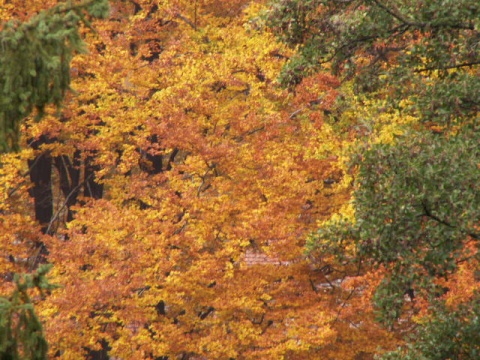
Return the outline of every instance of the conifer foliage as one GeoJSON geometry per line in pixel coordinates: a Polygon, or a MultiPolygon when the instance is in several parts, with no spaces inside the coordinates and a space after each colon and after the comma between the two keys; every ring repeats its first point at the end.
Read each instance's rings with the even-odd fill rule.
{"type": "Polygon", "coordinates": [[[52,265],[41,265],[34,274],[19,275],[15,275],[13,281],[15,286],[11,294],[6,297],[0,297],[0,359],[5,360],[19,360],[23,359],[36,360],[43,360],[47,358],[48,352],[48,345],[44,335],[42,323],[35,313],[31,296],[31,291],[36,291],[37,296],[43,296],[56,287],[46,279],[46,275],[50,269],[52,265]]]}
{"type": "Polygon", "coordinates": [[[47,105],[52,104],[59,108],[70,86],[70,64],[74,54],[85,50],[84,44],[79,31],[80,24],[89,25],[88,17],[105,17],[108,13],[108,2],[104,0],[90,0],[82,3],[62,3],[46,10],[42,10],[39,14],[24,22],[17,20],[10,20],[3,24],[0,33],[1,52],[0,59],[0,152],[18,150],[19,123],[33,110],[37,111],[37,119],[41,118],[47,105]]]}

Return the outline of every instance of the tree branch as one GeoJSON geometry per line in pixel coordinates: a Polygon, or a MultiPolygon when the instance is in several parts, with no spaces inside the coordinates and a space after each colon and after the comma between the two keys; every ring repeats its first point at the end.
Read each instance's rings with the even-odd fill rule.
{"type": "MultiPolygon", "coordinates": [[[[453,225],[446,221],[441,219],[437,216],[433,214],[427,206],[426,202],[423,201],[422,204],[426,216],[437,222],[450,228],[457,229],[458,229],[458,226],[453,225]]],[[[468,235],[469,236],[476,240],[480,240],[480,235],[476,233],[471,232],[460,229],[462,231],[468,235]]]]}
{"type": "MultiPolygon", "coordinates": [[[[59,216],[62,211],[66,208],[70,198],[83,184],[84,183],[79,183],[78,185],[73,188],[65,199],[65,200],[60,208],[59,208],[50,221],[46,231],[45,233],[49,235],[51,228],[56,220],[59,216]]],[[[92,173],[85,181],[88,181],[93,175],[92,173]]]]}
{"type": "Polygon", "coordinates": [[[196,24],[194,23],[184,16],[180,14],[177,14],[176,17],[182,20],[190,26],[196,31],[197,29],[196,24]]]}
{"type": "Polygon", "coordinates": [[[471,61],[473,62],[468,62],[459,64],[446,66],[436,67],[428,67],[414,70],[414,73],[429,72],[427,71],[443,70],[456,69],[464,67],[471,67],[476,65],[480,65],[480,61],[471,61]]]}
{"type": "Polygon", "coordinates": [[[413,27],[424,28],[428,27],[437,28],[443,28],[441,27],[447,28],[469,30],[473,30],[475,29],[473,24],[466,25],[460,24],[450,24],[447,22],[432,23],[430,22],[412,22],[407,19],[402,15],[395,12],[387,7],[378,0],[372,0],[375,4],[386,12],[390,15],[404,24],[413,27]]]}
{"type": "Polygon", "coordinates": [[[426,23],[418,23],[412,22],[406,19],[401,15],[396,13],[377,0],[373,0],[373,1],[376,5],[401,22],[406,25],[411,26],[423,27],[426,26],[426,23]]]}

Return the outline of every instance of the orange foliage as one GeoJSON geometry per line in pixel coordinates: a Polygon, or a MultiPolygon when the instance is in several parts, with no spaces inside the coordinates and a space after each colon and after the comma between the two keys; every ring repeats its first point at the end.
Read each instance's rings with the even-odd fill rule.
{"type": "MultiPolygon", "coordinates": [[[[83,179],[66,194],[56,187],[54,216],[44,236],[33,223],[26,185],[20,174],[27,166],[14,160],[31,157],[31,149],[19,155],[7,154],[2,163],[15,168],[12,179],[2,176],[2,193],[9,208],[2,212],[2,268],[12,272],[19,261],[5,262],[9,255],[28,258],[16,244],[16,237],[32,253],[32,242],[43,243],[46,261],[53,263],[52,281],[63,285],[37,307],[44,321],[52,356],[75,360],[95,351],[108,351],[110,356],[125,359],[173,358],[192,359],[353,359],[360,353],[371,354],[389,335],[374,324],[368,297],[361,297],[378,278],[374,273],[345,283],[345,288],[322,289],[325,279],[310,267],[303,254],[304,239],[316,226],[316,220],[326,218],[349,198],[345,188],[337,186],[343,175],[335,163],[341,142],[323,126],[323,117],[337,98],[338,79],[320,73],[304,80],[293,97],[277,87],[276,78],[289,52],[251,19],[261,9],[257,2],[187,1],[159,1],[113,2],[109,20],[95,22],[96,34],[85,31],[90,53],[77,56],[72,69],[74,94],[68,97],[61,119],[51,115],[38,124],[28,123],[24,138],[50,138],[35,154],[45,154],[70,163],[83,179]],[[265,261],[255,265],[246,256],[253,253],[263,254],[265,261]],[[10,193],[14,182],[23,184],[16,199],[10,193]],[[88,186],[98,186],[103,189],[94,197],[88,186]],[[349,297],[349,287],[362,288],[349,297]],[[69,209],[74,220],[66,218],[69,209]]],[[[54,175],[54,186],[61,187],[60,165],[54,175]]]]}

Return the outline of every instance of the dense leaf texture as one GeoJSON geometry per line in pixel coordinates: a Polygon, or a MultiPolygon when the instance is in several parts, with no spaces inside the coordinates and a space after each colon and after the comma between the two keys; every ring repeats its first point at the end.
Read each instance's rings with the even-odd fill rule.
{"type": "MultiPolygon", "coordinates": [[[[72,86],[77,94],[66,97],[61,117],[56,116],[54,107],[46,107],[42,122],[28,121],[23,135],[36,140],[32,149],[3,155],[13,174],[3,178],[2,194],[6,200],[2,249],[8,256],[0,259],[8,270],[39,258],[54,264],[53,279],[64,286],[38,305],[50,346],[50,355],[72,360],[100,356],[127,359],[308,359],[328,352],[335,359],[334,344],[338,330],[352,336],[353,331],[336,325],[334,318],[336,311],[330,296],[316,287],[323,279],[309,267],[303,253],[304,236],[315,229],[315,219],[329,215],[345,197],[344,189],[325,185],[324,179],[339,179],[333,158],[316,154],[316,146],[321,142],[331,149],[337,138],[323,131],[323,113],[309,108],[294,118],[291,114],[304,106],[306,96],[323,96],[332,104],[338,82],[333,76],[318,76],[295,98],[277,86],[276,79],[289,50],[258,25],[259,3],[246,1],[144,1],[112,2],[111,17],[94,22],[96,33],[86,32],[88,52],[72,59],[72,86]],[[13,183],[24,183],[25,158],[31,158],[29,170],[41,169],[41,176],[32,178],[35,214],[29,209],[26,186],[12,193],[13,183]],[[30,219],[28,231],[19,234],[19,220],[30,219]],[[34,258],[34,248],[47,249],[34,258]],[[19,248],[21,244],[28,249],[21,254],[19,248]]],[[[351,351],[345,358],[352,358],[356,355],[351,351]]]]}
{"type": "Polygon", "coordinates": [[[20,276],[16,274],[14,279],[15,287],[10,295],[6,297],[0,297],[0,359],[5,360],[18,360],[22,359],[43,360],[47,358],[48,350],[48,346],[43,331],[43,327],[33,308],[33,303],[30,297],[31,289],[35,289],[43,296],[45,292],[54,289],[56,286],[49,283],[45,276],[52,266],[47,265],[42,265],[34,274],[24,275],[20,276]]]}
{"type": "Polygon", "coordinates": [[[293,46],[300,46],[298,54],[292,58],[283,71],[282,81],[286,87],[298,83],[304,76],[320,69],[326,69],[342,75],[347,79],[354,78],[360,91],[372,92],[387,87],[395,107],[402,98],[413,96],[415,104],[410,110],[427,120],[442,123],[450,123],[459,118],[474,118],[480,103],[480,86],[478,80],[478,70],[480,62],[480,22],[480,6],[477,0],[447,1],[438,2],[428,1],[386,1],[366,0],[328,1],[314,0],[308,1],[284,0],[274,2],[267,16],[269,23],[284,41],[293,46]]]}
{"type": "MultiPolygon", "coordinates": [[[[24,99],[25,114],[36,107],[43,120],[26,119],[22,135],[34,142],[17,153],[2,154],[0,243],[3,277],[21,269],[31,271],[42,261],[53,263],[53,281],[64,284],[37,306],[50,346],[49,355],[67,359],[103,357],[126,359],[371,359],[377,351],[397,349],[403,335],[435,320],[435,309],[473,311],[477,282],[478,248],[478,65],[477,3],[473,2],[445,3],[354,1],[275,1],[267,11],[262,1],[137,0],[113,2],[109,18],[95,21],[96,32],[85,31],[87,52],[71,59],[71,86],[77,92],[64,98],[60,117],[55,98],[36,104],[33,95],[24,99]],[[287,45],[277,42],[260,15],[266,11],[268,23],[287,45]],[[317,229],[321,220],[321,230],[312,236],[308,256],[304,253],[305,238],[317,229]],[[30,174],[35,212],[30,207],[26,174],[30,174]],[[375,314],[390,326],[382,327],[375,320],[375,314]],[[278,85],[279,73],[288,91],[278,85]]],[[[22,8],[26,18],[41,5],[7,7],[0,13],[8,21],[22,8]]],[[[50,90],[59,89],[55,72],[43,64],[50,90]]],[[[104,7],[89,8],[90,15],[102,14],[104,7]]],[[[53,58],[63,55],[52,46],[53,58]]]]}
{"type": "MultiPolygon", "coordinates": [[[[463,267],[471,269],[478,266],[480,160],[478,149],[479,137],[478,121],[480,52],[479,47],[479,5],[477,1],[298,1],[274,1],[265,17],[281,39],[299,50],[284,69],[281,79],[285,86],[293,87],[305,76],[317,71],[331,71],[344,79],[344,84],[353,83],[356,101],[373,110],[378,119],[355,119],[364,130],[355,134],[359,138],[350,154],[352,171],[355,175],[353,198],[350,209],[326,222],[310,241],[309,248],[321,265],[329,261],[345,270],[352,278],[365,279],[366,274],[378,274],[374,298],[379,318],[392,329],[398,328],[410,333],[414,327],[405,326],[412,318],[433,309],[436,301],[445,302],[445,315],[461,302],[472,312],[475,304],[471,290],[476,289],[478,280],[472,280],[463,267]],[[379,137],[375,134],[385,113],[396,114],[404,128],[395,128],[397,136],[379,137]],[[463,299],[457,298],[454,281],[469,283],[463,299]],[[417,119],[409,122],[400,120],[411,116],[417,119]]],[[[333,121],[343,120],[346,101],[341,100],[333,121]]],[[[368,299],[370,288],[365,280],[361,290],[368,299]]],[[[445,335],[435,332],[436,344],[445,335]]],[[[460,351],[446,357],[463,358],[460,351]]],[[[424,350],[426,358],[438,358],[424,350]]]]}
{"type": "Polygon", "coordinates": [[[478,359],[480,352],[480,307],[478,295],[470,307],[462,306],[458,309],[454,311],[450,311],[441,305],[435,307],[435,315],[428,319],[426,323],[420,330],[418,335],[406,349],[400,349],[395,352],[385,354],[381,359],[390,360],[432,360],[455,359],[478,359]]]}
{"type": "Polygon", "coordinates": [[[108,12],[108,2],[103,0],[91,0],[77,5],[67,4],[60,4],[48,10],[41,12],[26,22],[11,20],[2,25],[0,35],[1,50],[0,55],[0,151],[18,150],[19,123],[35,108],[38,113],[38,120],[42,116],[46,105],[52,104],[59,107],[70,85],[70,64],[74,53],[84,51],[84,45],[79,33],[80,23],[89,24],[86,16],[105,17],[108,12]]]}
{"type": "MultiPolygon", "coordinates": [[[[399,317],[403,306],[404,295],[408,293],[413,297],[418,293],[427,292],[431,297],[438,296],[439,289],[434,285],[433,278],[446,277],[456,269],[457,263],[465,261],[463,251],[465,241],[479,242],[480,236],[478,232],[478,221],[480,217],[480,193],[478,185],[480,181],[480,153],[478,149],[479,134],[468,132],[445,138],[425,133],[407,133],[394,145],[377,145],[365,152],[357,179],[357,188],[354,194],[355,224],[341,219],[331,227],[319,230],[318,237],[328,239],[324,249],[335,252],[342,257],[344,244],[349,241],[355,242],[357,261],[371,262],[389,269],[391,276],[387,277],[377,291],[376,302],[382,312],[382,318],[388,322],[399,317]]],[[[478,257],[478,252],[467,256],[478,257]]]]}

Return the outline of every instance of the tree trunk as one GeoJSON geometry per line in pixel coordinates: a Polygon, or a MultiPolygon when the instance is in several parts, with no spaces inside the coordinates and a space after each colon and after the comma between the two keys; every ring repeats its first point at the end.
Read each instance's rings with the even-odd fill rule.
{"type": "Polygon", "coordinates": [[[74,154],[72,162],[69,157],[65,155],[60,156],[55,158],[55,165],[59,173],[60,183],[60,187],[65,198],[65,205],[67,209],[67,222],[73,220],[73,213],[70,207],[75,204],[80,190],[79,181],[80,183],[80,151],[77,150],[74,154]]]}
{"type": "MultiPolygon", "coordinates": [[[[51,177],[52,173],[52,158],[48,152],[45,152],[28,161],[29,167],[30,178],[33,184],[30,194],[34,198],[35,216],[36,220],[40,223],[42,233],[46,233],[53,215],[53,206],[52,183],[51,177]]],[[[35,150],[38,150],[42,144],[47,142],[46,136],[42,136],[31,144],[35,150]]]]}
{"type": "Polygon", "coordinates": [[[84,196],[89,197],[96,199],[101,199],[103,196],[103,184],[99,184],[96,180],[95,172],[101,169],[100,167],[94,163],[94,156],[87,156],[85,160],[84,188],[84,196]]]}

